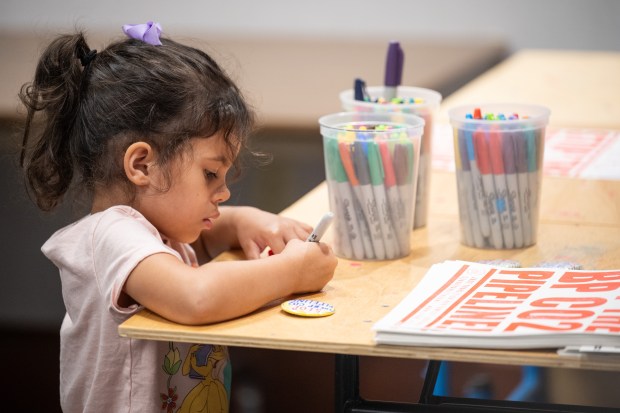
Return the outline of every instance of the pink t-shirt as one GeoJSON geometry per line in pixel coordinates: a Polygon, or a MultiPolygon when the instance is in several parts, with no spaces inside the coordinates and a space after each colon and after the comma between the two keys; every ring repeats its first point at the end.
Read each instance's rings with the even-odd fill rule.
{"type": "Polygon", "coordinates": [[[230,388],[230,364],[226,347],[219,346],[132,339],[119,336],[118,325],[143,308],[135,304],[123,307],[121,298],[123,285],[131,272],[140,261],[155,253],[172,254],[189,265],[197,265],[195,254],[189,245],[164,241],[158,231],[138,211],[126,206],[115,206],[102,212],[90,215],[56,232],[42,247],[42,251],[60,270],[63,298],[67,312],[61,326],[60,383],[61,405],[64,413],[80,412],[187,412],[191,411],[228,412],[230,388]]]}

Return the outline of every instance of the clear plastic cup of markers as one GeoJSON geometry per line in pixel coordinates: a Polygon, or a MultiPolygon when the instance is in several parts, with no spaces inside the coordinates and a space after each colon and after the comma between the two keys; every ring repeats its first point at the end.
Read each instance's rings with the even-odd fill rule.
{"type": "Polygon", "coordinates": [[[348,111],[369,112],[374,113],[399,112],[416,115],[424,119],[425,125],[421,143],[419,172],[418,176],[415,212],[413,225],[413,229],[423,227],[427,224],[430,183],[431,165],[434,120],[442,99],[442,95],[434,90],[408,86],[398,86],[396,94],[398,98],[394,101],[386,102],[382,100],[385,90],[384,86],[372,86],[366,88],[369,100],[355,100],[353,89],[347,90],[340,93],[340,99],[343,110],[348,111]]]}
{"type": "Polygon", "coordinates": [[[544,139],[550,113],[547,107],[525,104],[498,103],[494,104],[465,105],[453,108],[447,112],[454,132],[456,176],[462,244],[471,247],[493,249],[508,249],[529,247],[537,242],[541,186],[543,169],[544,139]]]}
{"type": "Polygon", "coordinates": [[[319,119],[320,129],[323,139],[325,167],[330,207],[334,215],[334,251],[340,257],[353,260],[386,260],[404,257],[410,254],[413,219],[416,205],[415,201],[421,141],[425,122],[421,117],[403,113],[343,112],[324,116],[319,119]]]}

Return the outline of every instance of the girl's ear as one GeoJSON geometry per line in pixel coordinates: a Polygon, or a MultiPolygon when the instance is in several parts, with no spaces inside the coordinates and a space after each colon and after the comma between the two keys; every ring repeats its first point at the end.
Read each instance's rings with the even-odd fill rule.
{"type": "Polygon", "coordinates": [[[128,180],[138,186],[143,186],[148,185],[151,181],[152,177],[149,173],[149,169],[154,161],[155,155],[151,146],[147,143],[141,141],[131,144],[126,151],[124,157],[124,170],[128,180]]]}

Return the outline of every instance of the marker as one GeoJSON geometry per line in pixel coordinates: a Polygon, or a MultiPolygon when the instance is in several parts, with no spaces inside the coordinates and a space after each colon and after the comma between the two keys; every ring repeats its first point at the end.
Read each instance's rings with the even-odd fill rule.
{"type": "Polygon", "coordinates": [[[319,242],[331,223],[334,217],[334,213],[330,211],[325,213],[310,235],[308,237],[306,241],[309,242],[319,242]]]}
{"type": "Polygon", "coordinates": [[[462,172],[464,179],[461,181],[464,185],[464,191],[466,195],[468,212],[469,212],[469,220],[471,224],[472,236],[474,241],[473,245],[479,248],[484,247],[484,238],[481,230],[476,193],[473,185],[473,181],[467,148],[466,138],[464,130],[459,129],[458,134],[459,145],[458,145],[462,168],[462,172]]]}
{"type": "Polygon", "coordinates": [[[480,108],[475,108],[474,111],[473,115],[473,119],[478,119],[476,120],[482,119],[481,110],[480,108]]]}
{"type": "Polygon", "coordinates": [[[364,81],[362,79],[356,78],[354,82],[354,99],[360,101],[370,101],[370,98],[366,90],[366,85],[364,81]]]}
{"type": "Polygon", "coordinates": [[[491,241],[494,248],[499,249],[503,248],[503,239],[499,213],[496,208],[497,195],[492,172],[488,145],[487,145],[485,132],[481,130],[477,130],[473,135],[476,160],[481,176],[485,198],[485,203],[488,213],[491,230],[491,241]]]}
{"type": "Polygon", "coordinates": [[[514,244],[515,248],[519,248],[523,247],[523,233],[522,226],[520,194],[516,167],[516,150],[512,133],[504,132],[502,143],[502,149],[505,173],[508,191],[508,204],[511,217],[511,221],[514,237],[514,244]]]}
{"type": "Polygon", "coordinates": [[[414,229],[425,225],[427,215],[428,197],[428,187],[430,176],[430,163],[432,162],[431,151],[431,140],[433,124],[431,114],[425,111],[416,114],[425,120],[423,132],[421,139],[421,145],[418,163],[419,164],[418,171],[415,212],[414,219],[414,229]]]}
{"type": "Polygon", "coordinates": [[[509,206],[508,191],[506,179],[502,151],[502,138],[501,133],[497,130],[491,130],[489,136],[489,148],[492,172],[496,189],[496,209],[499,214],[504,242],[504,246],[509,249],[514,248],[514,235],[511,222],[511,218],[509,206]]]}
{"type": "Polygon", "coordinates": [[[359,182],[356,175],[351,155],[350,149],[351,144],[341,141],[338,144],[341,161],[353,191],[354,197],[353,196],[354,202],[353,206],[361,234],[365,258],[370,259],[375,258],[375,255],[371,239],[370,230],[362,204],[363,198],[359,182]]]}
{"type": "Polygon", "coordinates": [[[354,207],[355,203],[350,185],[347,180],[346,174],[340,158],[337,139],[326,139],[325,144],[325,152],[328,169],[328,185],[330,190],[331,204],[335,206],[338,218],[336,221],[336,230],[339,236],[340,249],[346,258],[363,259],[364,255],[364,251],[362,241],[362,235],[359,226],[357,215],[354,207]]]}
{"type": "Polygon", "coordinates": [[[536,133],[533,129],[529,129],[525,133],[527,152],[528,175],[529,207],[531,223],[531,244],[535,241],[535,236],[537,232],[537,212],[538,196],[540,184],[539,179],[540,179],[538,157],[538,145],[536,133]]]}
{"type": "MultiPolygon", "coordinates": [[[[413,203],[416,182],[412,184],[412,176],[414,164],[413,146],[412,141],[404,140],[395,144],[393,154],[393,162],[397,188],[400,197],[404,215],[404,211],[408,211],[413,203]]],[[[410,229],[413,217],[414,208],[411,208],[412,215],[404,217],[410,229]]]]}
{"type": "Polygon", "coordinates": [[[397,87],[401,84],[404,60],[404,54],[398,41],[393,41],[389,43],[386,61],[385,76],[384,84],[385,89],[383,98],[388,102],[397,97],[397,87]]]}
{"type": "Polygon", "coordinates": [[[464,130],[466,147],[467,147],[467,155],[470,165],[473,187],[476,197],[476,203],[480,227],[483,237],[488,237],[491,233],[488,210],[486,204],[486,199],[483,187],[482,178],[476,162],[474,145],[471,131],[464,130]]]}
{"type": "Polygon", "coordinates": [[[516,167],[519,186],[519,194],[521,210],[522,226],[524,247],[532,244],[531,210],[530,206],[531,206],[530,200],[531,190],[529,186],[528,161],[527,146],[527,140],[524,133],[515,131],[513,134],[514,145],[516,150],[516,167]]]}
{"type": "Polygon", "coordinates": [[[384,184],[384,169],[382,165],[381,156],[377,143],[373,141],[368,143],[367,147],[368,153],[368,164],[370,175],[370,180],[378,211],[378,217],[381,227],[381,231],[385,246],[387,259],[392,259],[400,255],[400,250],[399,241],[396,235],[392,220],[392,215],[389,202],[388,201],[384,184]]]}
{"type": "Polygon", "coordinates": [[[362,206],[368,225],[371,240],[375,254],[375,258],[381,260],[386,259],[386,247],[384,243],[377,202],[373,194],[373,190],[370,179],[370,173],[369,168],[363,148],[362,142],[356,140],[353,144],[353,150],[352,157],[356,175],[359,180],[359,185],[361,197],[360,199],[362,206]]]}
{"type": "Polygon", "coordinates": [[[405,253],[409,246],[409,233],[406,229],[407,225],[407,221],[405,215],[405,206],[402,202],[397,185],[396,177],[394,168],[394,164],[388,143],[385,141],[378,142],[385,177],[384,180],[387,197],[391,212],[392,220],[402,254],[405,253]]]}
{"type": "Polygon", "coordinates": [[[461,160],[461,149],[459,146],[459,141],[458,137],[459,133],[458,128],[453,128],[453,141],[455,160],[455,172],[457,176],[457,192],[459,208],[459,218],[461,223],[462,235],[466,245],[474,245],[473,235],[471,225],[470,215],[466,189],[465,179],[471,179],[465,176],[461,160]]]}

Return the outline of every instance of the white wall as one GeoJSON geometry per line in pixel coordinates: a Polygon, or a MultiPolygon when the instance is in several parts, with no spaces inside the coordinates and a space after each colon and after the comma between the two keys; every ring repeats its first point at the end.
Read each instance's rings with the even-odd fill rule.
{"type": "Polygon", "coordinates": [[[150,19],[161,22],[167,34],[201,33],[223,35],[277,35],[311,37],[369,37],[405,41],[411,38],[490,37],[505,40],[512,50],[523,48],[552,48],[620,51],[620,1],[614,0],[339,0],[311,0],[304,2],[292,0],[206,0],[174,1],[114,0],[110,1],[78,0],[3,0],[0,4],[0,29],[41,32],[69,30],[77,24],[87,30],[114,32],[123,24],[143,22],[150,19]]]}

